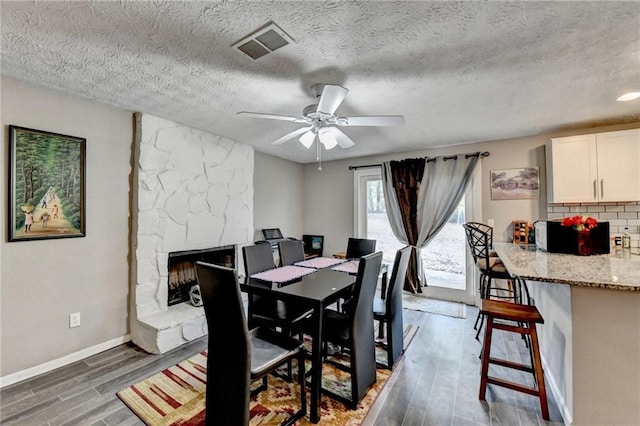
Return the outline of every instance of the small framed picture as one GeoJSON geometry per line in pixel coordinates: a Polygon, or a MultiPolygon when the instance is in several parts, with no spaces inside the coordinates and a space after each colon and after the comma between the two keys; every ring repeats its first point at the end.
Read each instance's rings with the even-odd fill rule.
{"type": "Polygon", "coordinates": [[[540,198],[540,194],[539,167],[526,167],[520,168],[497,170],[490,171],[491,199],[496,200],[507,200],[530,199],[540,198]]]}
{"type": "Polygon", "coordinates": [[[10,242],[30,240],[77,237],[85,237],[85,151],[86,139],[9,125],[9,191],[8,238],[10,242]]]}

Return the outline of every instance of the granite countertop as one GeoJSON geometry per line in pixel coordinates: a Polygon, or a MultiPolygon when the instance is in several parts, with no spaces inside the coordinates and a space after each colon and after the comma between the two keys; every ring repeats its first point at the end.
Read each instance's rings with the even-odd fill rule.
{"type": "Polygon", "coordinates": [[[508,243],[494,243],[494,248],[504,264],[509,273],[522,279],[555,283],[565,283],[571,285],[629,291],[640,291],[640,253],[639,249],[623,250],[619,249],[607,255],[581,256],[557,253],[550,253],[537,249],[533,246],[508,243]]]}

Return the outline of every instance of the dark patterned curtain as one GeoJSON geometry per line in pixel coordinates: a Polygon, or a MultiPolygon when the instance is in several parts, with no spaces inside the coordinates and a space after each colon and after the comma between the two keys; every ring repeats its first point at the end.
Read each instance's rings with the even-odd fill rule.
{"type": "Polygon", "coordinates": [[[418,209],[418,197],[420,182],[422,181],[425,168],[426,159],[409,159],[390,162],[391,178],[392,183],[398,203],[402,219],[402,223],[407,239],[404,243],[412,246],[411,254],[405,282],[404,289],[413,293],[421,292],[420,279],[418,275],[418,252],[415,248],[418,240],[419,232],[417,217],[418,209]]]}

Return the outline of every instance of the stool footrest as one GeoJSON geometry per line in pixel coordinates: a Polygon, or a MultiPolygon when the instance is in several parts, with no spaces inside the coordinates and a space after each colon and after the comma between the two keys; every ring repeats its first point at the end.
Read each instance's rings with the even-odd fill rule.
{"type": "Polygon", "coordinates": [[[527,327],[518,326],[510,324],[502,323],[498,322],[494,322],[493,328],[511,332],[522,334],[531,334],[531,329],[527,327]]]}
{"type": "Polygon", "coordinates": [[[494,364],[513,369],[515,369],[532,373],[534,372],[534,369],[530,366],[523,364],[503,359],[494,358],[490,357],[488,362],[494,364]]]}
{"type": "Polygon", "coordinates": [[[540,393],[538,389],[526,386],[513,382],[503,379],[491,376],[487,376],[487,383],[489,383],[507,388],[525,393],[536,396],[540,396],[540,393]]]}

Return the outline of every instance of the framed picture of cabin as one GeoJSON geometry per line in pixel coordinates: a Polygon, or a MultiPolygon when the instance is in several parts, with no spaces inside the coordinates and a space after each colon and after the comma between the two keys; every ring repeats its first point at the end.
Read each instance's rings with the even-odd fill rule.
{"type": "Polygon", "coordinates": [[[85,159],[86,139],[38,130],[9,125],[9,179],[8,238],[9,242],[20,241],[65,238],[85,236],[85,159]]]}
{"type": "Polygon", "coordinates": [[[507,200],[530,199],[540,198],[540,192],[539,167],[524,167],[511,169],[493,170],[490,172],[491,200],[507,200]]]}

